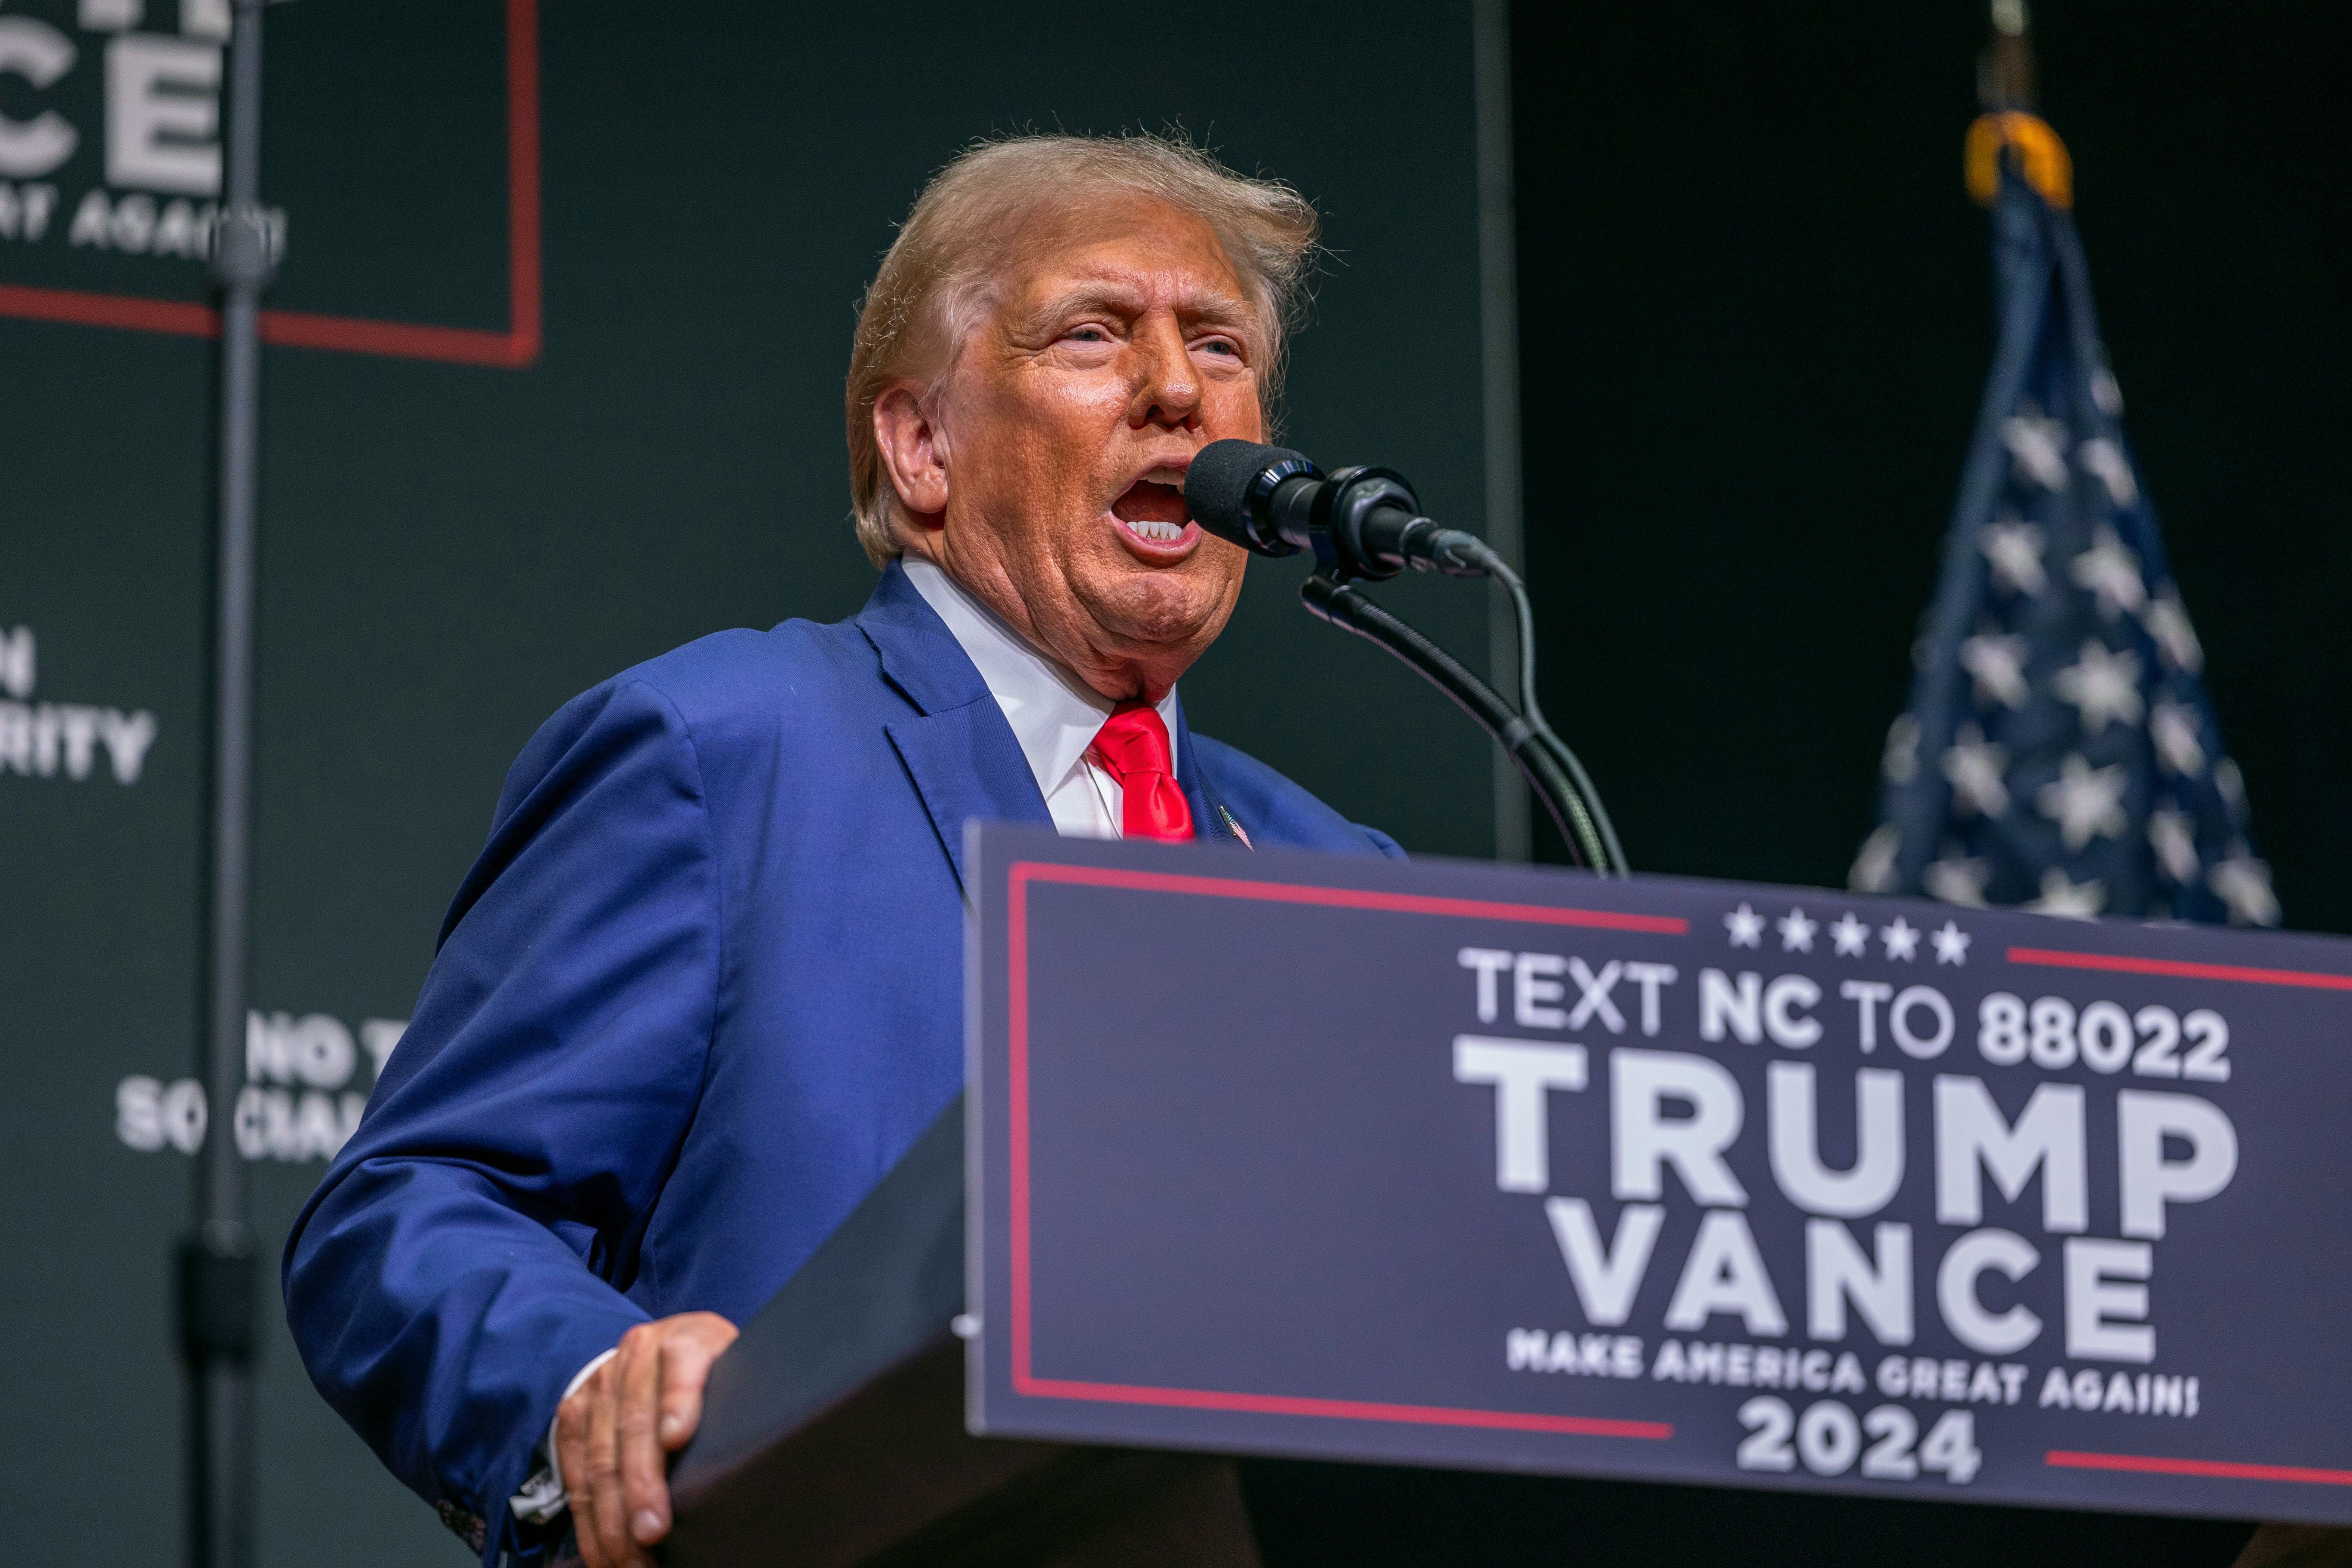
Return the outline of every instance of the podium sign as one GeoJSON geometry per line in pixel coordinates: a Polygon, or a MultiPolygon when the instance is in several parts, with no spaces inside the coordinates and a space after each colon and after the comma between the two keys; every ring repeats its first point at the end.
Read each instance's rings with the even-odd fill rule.
{"type": "Polygon", "coordinates": [[[2340,1320],[2352,1293],[2352,942],[2085,921],[1805,890],[1653,877],[1609,882],[1569,871],[1064,840],[1036,829],[989,826],[973,831],[969,1120],[970,1424],[986,1435],[1832,1491],[2352,1523],[2352,1365],[2340,1320]]]}

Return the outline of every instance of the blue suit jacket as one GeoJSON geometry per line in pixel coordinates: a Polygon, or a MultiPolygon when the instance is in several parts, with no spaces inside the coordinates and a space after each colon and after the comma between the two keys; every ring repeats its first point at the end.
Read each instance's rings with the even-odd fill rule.
{"type": "MultiPolygon", "coordinates": [[[[353,1136],[330,1167],[289,1237],[282,1279],[293,1335],[319,1389],[399,1476],[493,1561],[516,1541],[509,1508],[568,1377],[639,1321],[699,1308],[742,1321],[782,1286],[961,1089],[963,830],[967,818],[1050,822],[1039,789],[1000,708],[951,635],[895,564],[852,622],[719,633],[629,670],[569,703],[536,734],[508,776],[485,849],[456,896],[413,1018],[353,1136]]],[[[1258,844],[1401,854],[1248,756],[1190,731],[1179,720],[1176,766],[1200,834],[1231,841],[1225,812],[1258,844]]]]}

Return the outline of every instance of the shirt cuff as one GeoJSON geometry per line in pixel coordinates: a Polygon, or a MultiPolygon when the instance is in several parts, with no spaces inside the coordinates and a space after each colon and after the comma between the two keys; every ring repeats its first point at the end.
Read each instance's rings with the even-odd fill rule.
{"type": "MultiPolygon", "coordinates": [[[[556,1438],[556,1417],[551,1415],[547,1433],[539,1447],[543,1460],[510,1501],[511,1510],[523,1523],[543,1525],[551,1521],[568,1507],[568,1492],[562,1477],[556,1438]]],[[[558,1401],[558,1410],[599,1369],[617,1353],[617,1346],[593,1358],[572,1376],[558,1401]]]]}

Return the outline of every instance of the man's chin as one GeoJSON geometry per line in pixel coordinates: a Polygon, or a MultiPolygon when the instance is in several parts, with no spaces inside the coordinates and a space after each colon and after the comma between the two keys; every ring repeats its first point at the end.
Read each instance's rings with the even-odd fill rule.
{"type": "Polygon", "coordinates": [[[1216,637],[1230,614],[1235,588],[1205,579],[1204,574],[1136,567],[1086,596],[1098,626],[1138,655],[1175,653],[1189,647],[1196,651],[1216,637]]]}

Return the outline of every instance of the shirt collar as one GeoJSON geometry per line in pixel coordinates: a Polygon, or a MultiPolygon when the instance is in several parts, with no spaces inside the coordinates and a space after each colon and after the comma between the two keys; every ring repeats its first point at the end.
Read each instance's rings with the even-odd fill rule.
{"type": "MultiPolygon", "coordinates": [[[[1043,795],[1051,795],[1076,770],[1116,704],[1083,683],[1062,664],[1037,649],[933,563],[911,554],[901,558],[907,577],[955,637],[1001,707],[1043,795]]],[[[1178,725],[1176,691],[1172,686],[1155,707],[1173,739],[1178,725]]]]}

